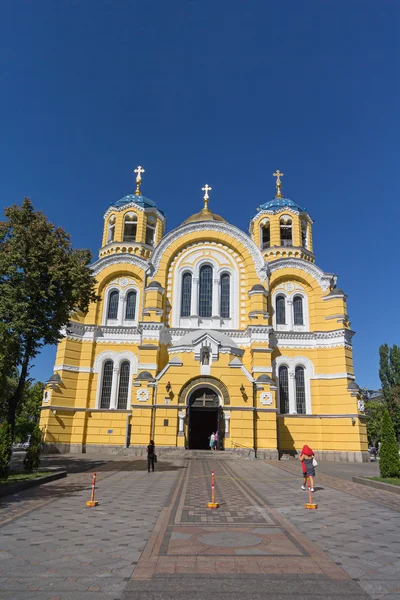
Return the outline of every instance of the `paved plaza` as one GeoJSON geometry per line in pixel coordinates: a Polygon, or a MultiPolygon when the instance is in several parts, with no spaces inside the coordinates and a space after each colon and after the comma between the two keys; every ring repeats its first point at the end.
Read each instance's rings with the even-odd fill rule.
{"type": "Polygon", "coordinates": [[[319,599],[388,600],[400,599],[400,496],[352,483],[348,474],[373,474],[376,465],[343,465],[343,469],[323,463],[317,478],[315,499],[319,510],[308,511],[303,507],[308,495],[300,489],[302,471],[296,461],[269,462],[215,457],[210,453],[205,459],[166,458],[159,461],[156,472],[148,475],[145,460],[126,457],[57,457],[44,459],[53,466],[69,465],[69,477],[2,499],[0,506],[0,598],[6,600],[150,600],[188,599],[203,600],[319,599]],[[100,506],[90,509],[84,505],[90,494],[91,473],[95,470],[98,478],[97,497],[100,506]],[[218,510],[209,510],[211,469],[216,474],[216,499],[221,505],[218,510]]]}

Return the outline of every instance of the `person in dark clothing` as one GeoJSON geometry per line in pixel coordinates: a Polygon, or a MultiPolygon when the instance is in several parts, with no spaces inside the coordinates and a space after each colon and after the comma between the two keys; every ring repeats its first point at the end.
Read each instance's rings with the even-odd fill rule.
{"type": "Polygon", "coordinates": [[[150,439],[150,443],[147,447],[147,461],[148,471],[150,474],[150,467],[152,468],[152,472],[154,472],[155,468],[155,448],[154,441],[150,439]]]}

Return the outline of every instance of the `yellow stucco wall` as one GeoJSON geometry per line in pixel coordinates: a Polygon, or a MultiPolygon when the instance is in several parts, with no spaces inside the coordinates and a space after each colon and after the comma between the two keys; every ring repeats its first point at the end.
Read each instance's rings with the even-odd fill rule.
{"type": "MultiPolygon", "coordinates": [[[[319,451],[361,453],[367,449],[364,418],[358,412],[357,395],[351,387],[354,378],[351,341],[345,295],[334,292],[328,276],[315,266],[312,251],[312,222],[308,215],[291,213],[294,248],[280,248],[280,217],[288,212],[283,209],[269,215],[272,255],[260,252],[260,222],[266,214],[254,218],[251,227],[251,238],[226,224],[216,223],[185,225],[164,237],[164,221],[159,213],[130,206],[126,209],[110,209],[106,215],[100,259],[95,265],[100,302],[91,305],[87,314],[74,315],[66,338],[58,346],[55,369],[61,380],[48,386],[49,395],[43,405],[41,421],[45,442],[56,447],[80,449],[101,446],[124,447],[130,425],[130,446],[146,446],[152,434],[157,446],[183,447],[187,434],[187,417],[184,432],[179,431],[180,416],[186,410],[191,382],[218,390],[229,427],[225,442],[226,450],[235,446],[284,451],[299,450],[305,442],[319,451]],[[180,339],[193,329],[201,336],[203,327],[199,320],[189,327],[173,324],[174,306],[181,301],[177,284],[182,263],[195,270],[197,262],[210,256],[221,269],[226,264],[235,279],[236,327],[224,330],[225,325],[210,326],[206,344],[213,344],[213,330],[227,335],[233,342],[225,347],[222,342],[208,370],[203,369],[195,343],[176,351],[180,339]],[[306,368],[310,415],[280,415],[277,373],[280,364],[302,365],[306,368]],[[124,356],[130,363],[128,400],[125,408],[100,409],[104,356],[113,361],[115,382],[124,356]],[[306,300],[307,324],[301,328],[280,330],[275,324],[274,299],[281,289],[289,300],[300,291],[306,300]],[[110,324],[107,320],[107,291],[111,285],[117,286],[123,299],[125,289],[134,286],[139,298],[135,322],[128,325],[123,322],[110,324]],[[123,226],[125,213],[134,211],[137,215],[137,245],[123,246],[123,226]],[[151,249],[139,246],[144,242],[146,219],[149,214],[156,216],[156,249],[151,257],[151,249]],[[107,244],[108,222],[111,216],[115,217],[114,242],[107,244]],[[307,222],[308,248],[301,248],[301,221],[307,222]]],[[[113,392],[119,394],[117,382],[113,392]]]]}

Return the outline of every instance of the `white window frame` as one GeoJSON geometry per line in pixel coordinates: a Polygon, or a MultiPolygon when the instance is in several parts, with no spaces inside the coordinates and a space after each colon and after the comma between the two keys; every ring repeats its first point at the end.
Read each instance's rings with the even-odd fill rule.
{"type": "Polygon", "coordinates": [[[138,234],[138,216],[136,212],[131,211],[127,213],[126,212],[123,218],[123,228],[122,237],[123,243],[136,243],[138,234]],[[125,237],[125,229],[126,221],[127,217],[135,217],[135,219],[127,222],[132,224],[135,223],[136,225],[136,229],[135,240],[133,240],[129,241],[124,239],[125,237]]]}
{"type": "Polygon", "coordinates": [[[181,327],[201,329],[214,328],[238,329],[239,325],[239,306],[240,302],[239,285],[239,274],[237,270],[230,265],[220,265],[210,256],[202,257],[193,265],[181,264],[174,271],[174,286],[172,319],[173,327],[181,327]],[[198,313],[199,301],[199,280],[200,270],[203,265],[208,265],[212,267],[213,271],[213,281],[212,314],[211,318],[199,317],[198,313]],[[191,313],[190,317],[181,317],[182,276],[187,272],[191,273],[192,277],[191,313]],[[221,318],[220,313],[220,306],[221,300],[220,285],[221,275],[226,274],[230,275],[230,318],[221,318]]]}
{"type": "Polygon", "coordinates": [[[130,369],[129,376],[130,382],[128,392],[127,405],[125,410],[129,409],[131,405],[133,382],[133,375],[136,375],[138,371],[138,362],[136,356],[132,352],[126,351],[122,352],[106,351],[98,355],[95,360],[93,372],[98,374],[98,380],[96,394],[96,399],[95,408],[106,411],[113,410],[117,410],[118,396],[120,376],[120,367],[123,361],[128,361],[130,364],[130,369]],[[107,409],[101,409],[100,405],[103,382],[104,364],[107,360],[112,360],[114,365],[113,368],[112,383],[110,403],[110,407],[107,409]]]}
{"type": "Polygon", "coordinates": [[[156,244],[156,236],[157,220],[155,216],[153,215],[148,215],[146,219],[145,234],[145,244],[154,248],[156,244]],[[147,244],[146,239],[147,241],[147,230],[148,228],[153,230],[152,241],[154,242],[151,244],[147,244]],[[150,222],[154,220],[154,223],[150,222]]]}
{"type": "Polygon", "coordinates": [[[276,289],[272,294],[272,308],[273,312],[272,316],[273,326],[276,331],[302,331],[306,332],[309,331],[309,316],[308,295],[302,290],[295,289],[290,293],[283,289],[276,289]],[[303,301],[303,317],[304,325],[294,325],[294,314],[293,301],[295,296],[301,296],[303,301]],[[281,295],[285,297],[285,310],[286,324],[277,324],[276,319],[276,298],[281,295]]]}
{"type": "Polygon", "coordinates": [[[259,227],[260,235],[260,247],[261,251],[267,249],[271,247],[271,225],[270,220],[266,217],[260,221],[259,227]],[[268,248],[263,248],[263,230],[266,226],[267,224],[270,232],[270,244],[268,248]]]}
{"type": "Polygon", "coordinates": [[[289,408],[289,413],[281,413],[284,414],[297,414],[296,403],[295,371],[296,367],[301,366],[304,370],[304,376],[306,403],[306,415],[312,414],[312,409],[311,386],[310,382],[314,375],[314,366],[311,360],[303,356],[299,356],[291,358],[286,356],[278,356],[273,362],[273,370],[277,383],[277,407],[280,412],[279,368],[285,365],[288,369],[289,408]]]}
{"type": "Polygon", "coordinates": [[[107,227],[107,235],[106,244],[113,243],[115,240],[115,238],[116,216],[115,215],[111,215],[108,220],[107,227]],[[110,238],[111,230],[113,230],[113,237],[111,240],[110,238]]]}
{"type": "Polygon", "coordinates": [[[279,223],[279,238],[280,246],[283,247],[291,247],[294,245],[293,226],[293,220],[292,216],[285,214],[280,216],[279,223]],[[282,245],[281,226],[285,227],[289,228],[290,226],[291,232],[291,245],[285,246],[282,245]],[[290,225],[285,224],[282,219],[290,219],[290,225]]]}
{"type": "Polygon", "coordinates": [[[131,284],[124,288],[116,284],[112,284],[104,291],[104,303],[103,310],[102,325],[109,326],[123,326],[132,327],[137,326],[139,321],[140,299],[140,291],[138,286],[131,284]],[[112,291],[119,291],[119,298],[117,319],[107,319],[108,312],[109,298],[112,291]],[[131,291],[136,291],[136,298],[135,319],[125,319],[126,302],[127,294],[131,291]]]}

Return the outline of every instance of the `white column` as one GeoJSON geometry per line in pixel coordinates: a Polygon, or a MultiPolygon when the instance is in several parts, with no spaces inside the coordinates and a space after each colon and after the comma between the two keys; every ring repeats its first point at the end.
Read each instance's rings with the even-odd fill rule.
{"type": "Polygon", "coordinates": [[[225,435],[229,434],[230,432],[229,428],[230,416],[231,418],[230,412],[228,412],[224,411],[225,427],[225,435]]]}
{"type": "Polygon", "coordinates": [[[186,412],[185,411],[182,411],[178,412],[179,423],[178,430],[178,434],[179,434],[183,435],[184,431],[184,421],[186,414],[186,412]]]}
{"type": "Polygon", "coordinates": [[[192,284],[191,305],[191,316],[198,316],[199,308],[199,278],[193,277],[192,280],[192,284]]]}
{"type": "Polygon", "coordinates": [[[118,314],[118,325],[122,325],[124,320],[126,307],[126,293],[124,293],[126,292],[120,293],[119,299],[118,314]]]}
{"type": "Polygon", "coordinates": [[[296,398],[295,377],[295,373],[294,369],[289,369],[289,414],[295,414],[297,413],[296,404],[296,398]]]}
{"type": "Polygon", "coordinates": [[[117,407],[117,398],[119,379],[119,365],[115,365],[113,371],[113,375],[111,392],[110,405],[110,409],[116,409],[117,407]]]}
{"type": "Polygon", "coordinates": [[[294,330],[293,329],[293,325],[294,321],[293,316],[293,299],[291,298],[287,298],[286,301],[286,319],[287,329],[290,331],[294,330]]]}
{"type": "Polygon", "coordinates": [[[220,310],[219,308],[220,302],[220,279],[213,279],[213,286],[212,307],[212,317],[218,316],[219,318],[220,314],[220,310]]]}

